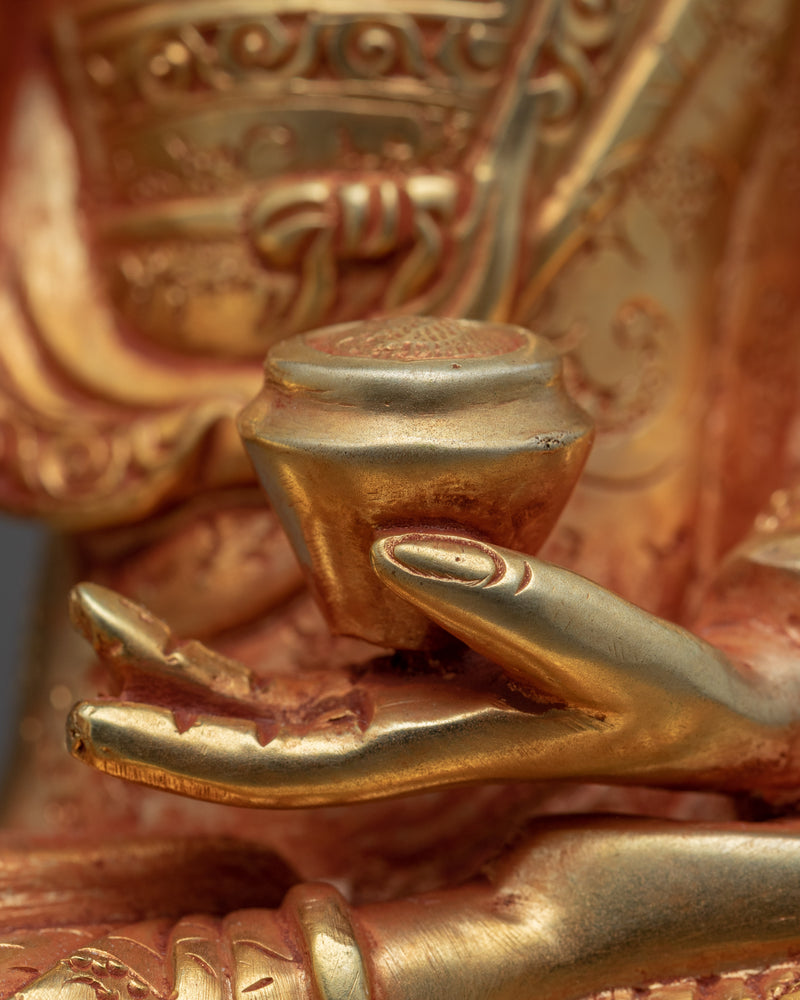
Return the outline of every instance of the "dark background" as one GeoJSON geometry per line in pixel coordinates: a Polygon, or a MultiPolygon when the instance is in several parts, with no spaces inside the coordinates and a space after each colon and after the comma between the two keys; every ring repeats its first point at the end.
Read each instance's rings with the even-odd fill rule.
{"type": "Polygon", "coordinates": [[[44,531],[36,524],[0,516],[0,780],[4,776],[11,749],[14,743],[18,718],[19,681],[32,618],[32,610],[46,540],[44,531]]]}

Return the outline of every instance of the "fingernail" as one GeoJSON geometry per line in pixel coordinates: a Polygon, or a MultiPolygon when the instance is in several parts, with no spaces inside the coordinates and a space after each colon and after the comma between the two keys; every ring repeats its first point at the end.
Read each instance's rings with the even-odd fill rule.
{"type": "Polygon", "coordinates": [[[430,538],[421,539],[412,537],[395,540],[388,551],[393,562],[414,574],[468,584],[478,584],[501,576],[503,571],[502,563],[481,545],[464,540],[430,538]]]}

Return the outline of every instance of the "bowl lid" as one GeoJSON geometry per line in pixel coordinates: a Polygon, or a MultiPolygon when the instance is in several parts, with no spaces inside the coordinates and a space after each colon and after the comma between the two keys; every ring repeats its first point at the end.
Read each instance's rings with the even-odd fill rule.
{"type": "Polygon", "coordinates": [[[267,381],[290,391],[310,391],[325,394],[325,401],[365,405],[400,406],[404,409],[497,400],[551,385],[560,378],[560,357],[547,341],[518,326],[441,318],[397,317],[345,324],[309,332],[278,343],[270,350],[265,365],[267,381]]]}

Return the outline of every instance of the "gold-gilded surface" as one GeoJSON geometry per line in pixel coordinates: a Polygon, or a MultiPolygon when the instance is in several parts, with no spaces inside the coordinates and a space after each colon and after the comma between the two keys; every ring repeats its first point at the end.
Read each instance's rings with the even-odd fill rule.
{"type": "Polygon", "coordinates": [[[467,538],[420,532],[375,542],[371,556],[380,579],[488,659],[503,666],[510,688],[477,691],[433,678],[393,681],[377,674],[360,676],[315,716],[287,683],[260,693],[239,665],[222,661],[198,644],[186,644],[165,655],[168,631],[158,623],[147,624],[160,638],[142,657],[141,611],[96,588],[84,588],[75,594],[78,621],[103,659],[109,646],[116,661],[142,664],[165,679],[176,674],[248,705],[250,712],[232,719],[197,709],[187,716],[159,707],[124,701],[81,704],[73,711],[69,729],[72,754],[108,773],[195,797],[250,806],[303,806],[372,799],[474,781],[572,779],[744,791],[755,768],[762,787],[791,792],[799,778],[792,756],[798,729],[797,688],[774,688],[690,633],[646,613],[580,577],[535,559],[467,538]],[[573,631],[563,625],[575,620],[582,625],[573,631]]]}
{"type": "Polygon", "coordinates": [[[293,911],[300,925],[302,936],[305,942],[315,985],[321,1000],[336,1000],[342,996],[354,1000],[370,1000],[371,995],[364,960],[349,917],[347,904],[338,892],[328,885],[307,885],[294,890],[287,899],[287,904],[293,911]]]}
{"type": "Polygon", "coordinates": [[[435,529],[458,523],[483,538],[535,552],[546,538],[568,499],[586,459],[592,436],[591,421],[568,397],[562,385],[559,358],[545,341],[517,327],[420,318],[346,325],[283,341],[267,355],[265,389],[240,415],[239,427],[260,479],[334,630],[398,649],[423,647],[432,640],[429,618],[394,600],[374,579],[368,565],[368,549],[377,534],[396,531],[402,526],[435,529]]]}
{"type": "MultiPolygon", "coordinates": [[[[81,533],[51,588],[9,820],[26,837],[22,855],[4,850],[9,921],[0,950],[2,991],[45,998],[314,997],[355,987],[376,997],[578,997],[735,1000],[797,994],[796,704],[797,472],[798,37],[792,0],[458,0],[165,2],[64,0],[48,11],[50,41],[38,64],[0,5],[0,54],[21,71],[0,212],[3,248],[0,301],[1,503],[81,533]],[[359,549],[360,573],[473,645],[415,658],[332,640],[305,595],[272,511],[258,515],[233,419],[258,388],[262,353],[278,338],[325,323],[418,311],[533,326],[565,355],[568,386],[599,429],[586,472],[540,561],[515,540],[467,538],[457,515],[444,536],[406,530],[420,513],[414,502],[365,564],[372,537],[359,549]],[[333,880],[355,898],[352,910],[326,890],[295,890],[327,901],[302,930],[282,872],[251,862],[256,901],[235,878],[225,899],[187,891],[203,877],[160,846],[132,866],[130,841],[116,854],[59,844],[44,858],[30,847],[31,831],[72,838],[183,831],[252,835],[297,861],[300,881],[333,880]],[[71,609],[113,676],[113,696],[82,705],[73,718],[75,750],[101,767],[152,785],[247,805],[339,804],[325,813],[250,814],[160,797],[70,766],[56,742],[66,706],[98,685],[60,616],[68,582],[88,576],[71,609]],[[685,816],[683,827],[583,820],[524,831],[529,816],[585,806],[685,816]],[[644,797],[641,789],[551,788],[555,776],[735,791],[739,798],[644,797]],[[346,810],[340,803],[499,777],[550,779],[518,791],[479,787],[346,810]],[[700,820],[783,816],[783,825],[703,826],[700,820]],[[762,511],[755,535],[718,571],[718,559],[762,511]],[[621,599],[693,626],[701,640],[621,599]],[[487,870],[512,831],[518,847],[487,870]],[[98,908],[78,917],[81,884],[98,908]]],[[[216,841],[208,872],[221,873],[231,849],[216,841]]],[[[307,493],[310,509],[333,491],[328,482],[307,493]]]]}
{"type": "MultiPolygon", "coordinates": [[[[346,5],[276,8],[263,17],[253,3],[221,13],[212,5],[138,6],[62,4],[56,20],[57,88],[67,100],[80,143],[66,126],[49,83],[38,79],[25,85],[12,144],[4,227],[14,254],[3,310],[5,389],[13,403],[7,429],[13,444],[3,485],[4,503],[17,511],[33,510],[68,528],[140,518],[188,489],[240,482],[250,476],[232,429],[233,414],[257,390],[260,355],[277,334],[275,315],[303,283],[291,267],[264,272],[238,234],[221,247],[198,240],[156,239],[149,248],[104,240],[102,226],[131,199],[147,202],[164,222],[189,200],[206,213],[224,190],[261,191],[264,172],[280,190],[313,183],[362,191],[351,204],[389,205],[364,173],[389,185],[407,177],[437,186],[437,146],[391,140],[382,153],[368,148],[395,104],[415,136],[426,129],[455,161],[447,167],[457,187],[481,155],[492,161],[502,196],[490,214],[504,234],[519,233],[504,254],[486,251],[435,214],[444,245],[443,269],[453,252],[473,254],[458,300],[435,311],[466,315],[466,298],[489,261],[518,273],[501,306],[493,299],[474,313],[532,324],[570,355],[570,384],[600,426],[587,474],[550,547],[550,554],[663,614],[675,615],[692,567],[701,464],[696,441],[716,319],[713,287],[760,114],[791,42],[791,2],[550,3],[495,5],[469,0],[458,9],[385,4],[374,16],[346,5]],[[508,34],[536,51],[528,94],[514,113],[532,150],[528,158],[509,125],[513,152],[492,150],[502,139],[501,118],[482,105],[501,77],[513,83],[508,34]],[[322,63],[298,64],[287,54],[350,31],[375,62],[328,74],[322,63]],[[347,106],[346,120],[367,146],[343,153],[324,144],[337,130],[309,126],[324,92],[326,108],[347,106]],[[431,89],[442,105],[452,89],[473,102],[472,117],[426,123],[431,89]],[[270,291],[249,345],[232,343],[248,325],[236,311],[259,299],[250,277],[253,267],[270,291]],[[239,113],[282,120],[250,137],[261,152],[253,161],[239,113]],[[283,157],[281,143],[298,128],[313,164],[283,157]],[[162,332],[187,331],[165,353],[154,350],[151,317],[162,332]],[[393,59],[407,37],[431,63],[393,59]],[[347,91],[354,84],[383,95],[375,106],[347,91]],[[449,62],[438,31],[459,41],[449,62]],[[112,273],[110,294],[98,287],[97,271],[112,273]],[[33,319],[41,352],[31,342],[25,316],[33,319]],[[491,136],[474,126],[491,120],[491,136]],[[522,203],[510,194],[525,186],[522,203]]],[[[388,276],[409,264],[410,248],[363,265],[334,250],[335,268],[353,272],[336,300],[359,318],[371,312],[388,276]]],[[[367,226],[368,243],[381,231],[380,212],[367,226]]],[[[403,309],[435,309],[418,297],[403,309]]],[[[304,202],[297,211],[315,231],[304,202]]],[[[324,215],[335,229],[341,212],[324,215]]],[[[345,318],[334,310],[319,321],[345,318]]],[[[331,287],[314,276],[313,289],[331,287]]]]}
{"type": "MultiPolygon", "coordinates": [[[[710,825],[688,834],[675,824],[627,819],[542,822],[483,877],[460,888],[398,902],[352,907],[330,886],[308,884],[291,890],[279,910],[249,909],[231,913],[222,920],[189,916],[171,926],[157,919],[121,924],[110,913],[104,922],[68,932],[37,928],[3,933],[0,963],[28,981],[17,995],[34,1000],[116,995],[130,998],[205,997],[357,998],[390,997],[413,1000],[445,995],[471,1000],[545,996],[560,1000],[587,995],[601,983],[648,979],[656,985],[680,966],[702,983],[710,974],[745,968],[739,976],[712,975],[716,1000],[749,995],[735,990],[749,982],[751,994],[783,996],[799,986],[800,970],[795,963],[778,961],[767,971],[764,966],[796,948],[800,935],[796,903],[799,891],[796,832],[764,831],[753,825],[724,830],[710,825]],[[63,959],[31,981],[37,964],[67,943],[63,959]],[[353,927],[371,949],[365,961],[353,927]],[[667,901],[660,890],[666,879],[670,887],[667,901]]],[[[651,987],[648,997],[703,996],[703,986],[685,980],[651,987]]]]}
{"type": "Polygon", "coordinates": [[[111,5],[71,9],[57,18],[55,33],[64,79],[78,118],[87,173],[108,205],[95,238],[112,251],[107,279],[112,300],[150,336],[160,342],[252,357],[276,336],[386,310],[487,312],[513,279],[513,263],[534,138],[521,129],[538,97],[519,84],[535,72],[553,3],[486,2],[452,4],[300,4],[265,12],[251,3],[229,4],[223,12],[204,4],[142,4],[137,12],[111,5]],[[364,264],[381,263],[369,284],[362,280],[364,264]]]}

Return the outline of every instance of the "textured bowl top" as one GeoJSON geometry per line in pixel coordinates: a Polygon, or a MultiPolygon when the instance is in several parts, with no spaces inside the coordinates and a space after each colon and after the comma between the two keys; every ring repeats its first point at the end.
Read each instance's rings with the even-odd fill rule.
{"type": "Polygon", "coordinates": [[[423,317],[400,317],[347,324],[309,332],[278,343],[268,354],[266,364],[266,383],[290,392],[307,390],[322,395],[325,402],[409,409],[494,401],[509,395],[529,394],[560,381],[560,358],[547,341],[519,327],[494,323],[423,317]]]}
{"type": "Polygon", "coordinates": [[[476,360],[514,353],[526,345],[526,336],[519,328],[499,324],[477,323],[444,318],[402,317],[394,320],[373,320],[316,331],[305,336],[305,344],[314,350],[336,357],[383,361],[407,362],[441,360],[476,360]]]}

